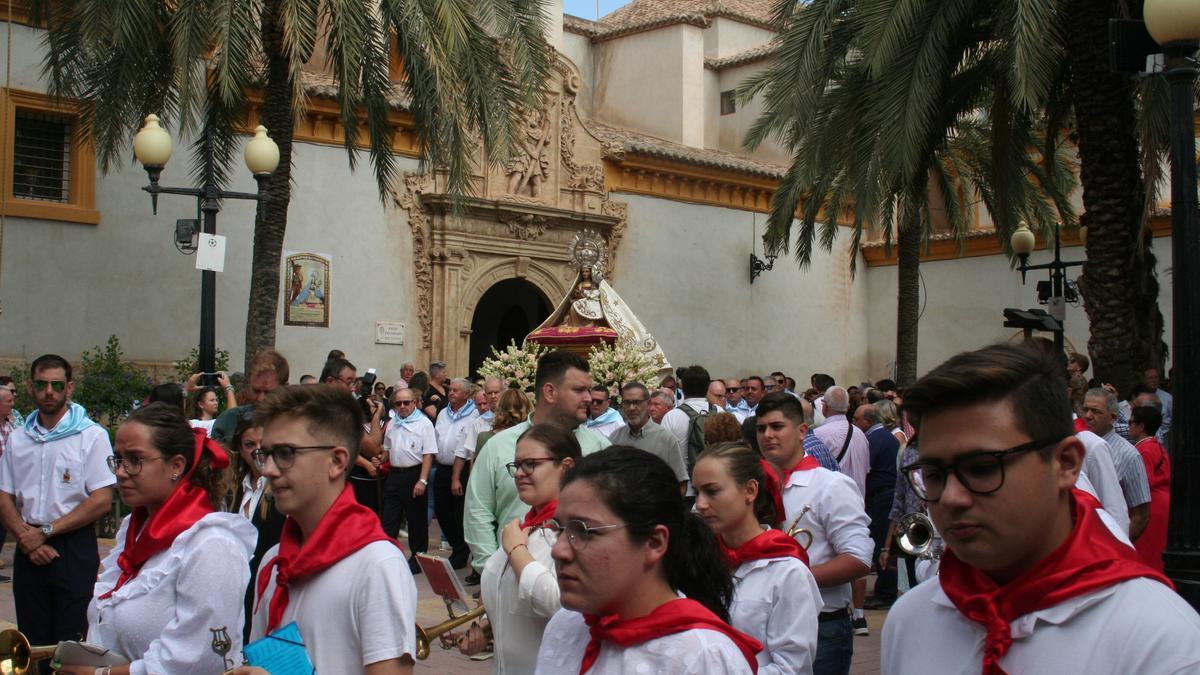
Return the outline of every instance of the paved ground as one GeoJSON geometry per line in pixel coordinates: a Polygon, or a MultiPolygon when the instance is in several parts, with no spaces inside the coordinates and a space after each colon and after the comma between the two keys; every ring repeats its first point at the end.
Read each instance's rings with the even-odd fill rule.
{"type": "MultiPolygon", "coordinates": [[[[867,611],[867,617],[871,632],[870,637],[856,637],[855,642],[855,653],[851,674],[856,675],[880,672],[880,636],[885,615],[884,611],[867,611]]],[[[428,660],[419,662],[416,668],[417,672],[440,673],[490,673],[492,667],[489,661],[474,661],[455,650],[443,650],[435,642],[428,660]]],[[[445,620],[447,616],[443,602],[432,591],[424,578],[419,576],[416,581],[419,595],[417,618],[420,625],[428,627],[445,620]]],[[[0,629],[15,627],[15,615],[11,583],[0,583],[0,629]]],[[[10,576],[14,544],[4,545],[0,558],[4,561],[5,567],[0,573],[10,576]]],[[[439,535],[435,523],[431,528],[431,552],[437,553],[439,535]]],[[[101,540],[102,557],[112,545],[112,540],[101,540]]],[[[469,587],[468,590],[477,591],[477,587],[469,587]]]]}

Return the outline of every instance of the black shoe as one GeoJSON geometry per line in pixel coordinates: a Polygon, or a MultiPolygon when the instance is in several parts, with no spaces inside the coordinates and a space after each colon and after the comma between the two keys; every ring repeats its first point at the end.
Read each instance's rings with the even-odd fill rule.
{"type": "Polygon", "coordinates": [[[870,634],[869,628],[865,617],[852,620],[853,629],[856,636],[869,636],[870,634]]]}
{"type": "Polygon", "coordinates": [[[481,582],[481,575],[477,572],[473,572],[464,579],[465,585],[479,585],[481,582]]]}
{"type": "Polygon", "coordinates": [[[409,568],[411,572],[414,576],[422,574],[421,568],[415,557],[408,559],[409,568]]]}
{"type": "Polygon", "coordinates": [[[889,609],[895,601],[894,597],[890,599],[873,597],[868,599],[864,603],[864,609],[871,610],[880,610],[889,609]]]}
{"type": "Polygon", "coordinates": [[[11,582],[11,577],[3,575],[0,575],[0,583],[6,583],[11,582]]]}

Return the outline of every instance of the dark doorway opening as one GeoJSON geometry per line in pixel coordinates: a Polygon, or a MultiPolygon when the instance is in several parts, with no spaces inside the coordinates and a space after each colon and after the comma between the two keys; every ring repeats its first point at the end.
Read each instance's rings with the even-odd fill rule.
{"type": "Polygon", "coordinates": [[[471,326],[469,371],[473,378],[484,360],[490,356],[492,348],[502,349],[512,343],[520,345],[525,336],[544,321],[550,314],[551,308],[539,289],[528,281],[513,278],[499,282],[488,289],[477,303],[471,326]]]}

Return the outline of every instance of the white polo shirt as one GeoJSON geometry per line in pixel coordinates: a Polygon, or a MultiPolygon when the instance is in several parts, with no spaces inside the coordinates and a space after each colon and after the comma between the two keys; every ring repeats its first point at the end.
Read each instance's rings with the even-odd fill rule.
{"type": "Polygon", "coordinates": [[[445,465],[452,464],[457,456],[469,461],[472,457],[477,433],[476,421],[479,417],[478,411],[474,410],[456,421],[451,419],[451,410],[449,405],[439,413],[436,424],[437,463],[445,465]]]}
{"type": "Polygon", "coordinates": [[[811,673],[817,646],[818,618],[823,602],[816,581],[808,567],[796,558],[784,557],[744,562],[734,573],[735,593],[729,609],[731,626],[761,641],[765,649],[757,654],[759,675],[782,675],[790,673],[811,673]]]}
{"type": "MultiPolygon", "coordinates": [[[[289,587],[289,602],[280,623],[281,627],[295,621],[305,644],[305,649],[317,673],[338,673],[361,672],[367,665],[408,655],[416,659],[415,620],[417,591],[403,551],[391,542],[376,540],[316,575],[292,582],[289,587]]],[[[276,589],[274,568],[272,575],[252,617],[251,642],[264,637],[271,599],[276,589]]],[[[277,544],[264,554],[260,568],[275,558],[279,548],[277,544]]]]}
{"type": "MultiPolygon", "coordinates": [[[[865,512],[863,498],[855,483],[849,476],[820,467],[809,470],[794,472],[783,489],[783,499],[785,510],[784,524],[789,528],[807,504],[812,507],[799,522],[798,526],[810,530],[814,539],[807,550],[812,567],[828,562],[839,554],[849,554],[864,564],[870,566],[874,547],[869,532],[870,519],[865,512]]],[[[847,608],[851,603],[851,583],[820,588],[824,612],[847,608]]]]}
{"type": "Polygon", "coordinates": [[[384,449],[392,466],[398,468],[408,468],[422,464],[424,455],[437,454],[437,440],[433,424],[422,414],[416,420],[406,424],[400,424],[398,420],[394,420],[389,424],[384,436],[384,449]]]}
{"type": "MultiPolygon", "coordinates": [[[[1138,577],[1019,617],[1009,625],[1014,641],[999,664],[1007,673],[1047,673],[1178,674],[1200,672],[1200,617],[1176,592],[1156,581],[1138,577]]],[[[902,595],[889,612],[883,629],[882,668],[883,675],[979,675],[986,629],[962,615],[942,589],[937,576],[902,595]]]]}
{"type": "Polygon", "coordinates": [[[100,425],[95,424],[79,432],[50,442],[41,442],[31,437],[22,426],[12,430],[8,449],[0,456],[0,491],[13,495],[22,519],[27,523],[37,525],[48,524],[68,514],[85,501],[94,491],[115,485],[116,477],[107,465],[107,458],[113,454],[107,431],[100,425]]]}

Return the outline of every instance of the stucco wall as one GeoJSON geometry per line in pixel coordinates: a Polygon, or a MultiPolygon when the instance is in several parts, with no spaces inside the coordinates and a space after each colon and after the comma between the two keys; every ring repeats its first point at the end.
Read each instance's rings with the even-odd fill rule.
{"type": "Polygon", "coordinates": [[[765,68],[767,63],[760,61],[740,66],[727,68],[717,71],[707,71],[716,75],[711,81],[716,90],[708,99],[714,102],[713,116],[716,120],[717,130],[715,137],[711,136],[709,146],[730,152],[744,154],[758,160],[790,166],[792,159],[775,138],[768,138],[752,153],[747,152],[743,145],[747,132],[763,112],[762,97],[758,97],[745,104],[738,102],[736,111],[728,115],[720,115],[720,91],[735,90],[744,80],[765,68]]]}
{"type": "MultiPolygon", "coordinates": [[[[1020,274],[1012,269],[1003,255],[921,263],[922,283],[921,293],[923,308],[919,331],[918,373],[924,373],[958,352],[1009,339],[1020,334],[1019,330],[1004,327],[1003,308],[1047,308],[1037,304],[1036,282],[1047,278],[1045,271],[1029,273],[1026,285],[1022,286],[1020,274]]],[[[872,379],[887,376],[889,363],[894,360],[897,274],[895,265],[866,269],[867,306],[870,336],[870,372],[872,379]]],[[[1165,340],[1171,344],[1171,275],[1166,271],[1170,268],[1171,239],[1164,237],[1153,239],[1160,287],[1159,306],[1165,317],[1165,340]]],[[[1089,332],[1087,316],[1081,304],[1067,307],[1065,323],[1067,345],[1086,352],[1089,332]]],[[[1062,250],[1062,259],[1072,261],[1084,258],[1083,247],[1070,247],[1062,250]]],[[[1031,257],[1031,264],[1048,262],[1053,254],[1038,250],[1031,257]]],[[[1081,269],[1068,269],[1068,278],[1077,279],[1081,269]]]]}
{"type": "Polygon", "coordinates": [[[674,25],[662,29],[630,35],[593,45],[595,88],[593,92],[593,107],[599,120],[614,125],[644,132],[662,138],[699,147],[703,147],[703,106],[696,103],[703,100],[703,34],[700,28],[688,25],[674,25]]]}
{"type": "Polygon", "coordinates": [[[615,288],[663,347],[669,360],[677,367],[700,362],[715,376],[744,375],[781,370],[803,381],[814,371],[828,372],[839,380],[857,378],[866,369],[868,344],[864,277],[850,281],[847,263],[848,236],[838,237],[833,254],[818,252],[810,269],[801,272],[790,258],[779,258],[774,269],[749,283],[749,255],[752,250],[760,255],[764,215],[625,194],[614,194],[614,198],[629,203],[629,228],[618,252],[615,288]]]}
{"type": "Polygon", "coordinates": [[[712,58],[724,58],[745,50],[767,43],[775,36],[774,32],[733,19],[725,17],[714,17],[710,28],[705,31],[705,57],[712,58]]]}

